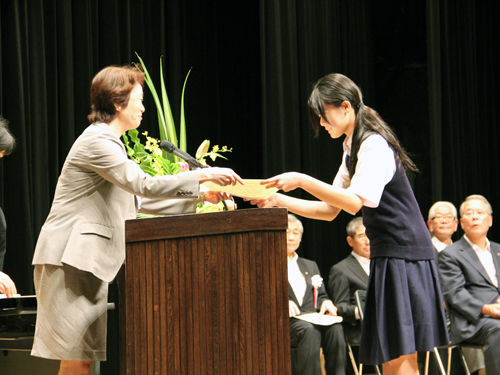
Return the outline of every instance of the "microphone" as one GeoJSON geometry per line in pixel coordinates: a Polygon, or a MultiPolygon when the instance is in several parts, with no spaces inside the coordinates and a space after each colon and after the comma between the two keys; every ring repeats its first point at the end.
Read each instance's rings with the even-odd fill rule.
{"type": "Polygon", "coordinates": [[[193,168],[205,168],[207,167],[187,153],[183,151],[170,142],[165,140],[164,140],[160,142],[159,147],[167,152],[179,157],[180,158],[184,160],[193,168]]]}

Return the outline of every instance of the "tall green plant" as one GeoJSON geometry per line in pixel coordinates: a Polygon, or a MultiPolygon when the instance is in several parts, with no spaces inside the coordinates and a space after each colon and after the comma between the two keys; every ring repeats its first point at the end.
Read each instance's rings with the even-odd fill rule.
{"type": "MultiPolygon", "coordinates": [[[[186,128],[184,106],[184,97],[187,80],[191,71],[190,69],[184,81],[181,98],[180,119],[180,143],[179,145],[174,121],[167,93],[164,81],[163,70],[163,57],[160,57],[160,85],[162,97],[161,101],[152,79],[142,59],[136,52],[136,53],[141,65],[141,69],[145,75],[145,81],[152,94],[157,111],[160,135],[160,140],[166,140],[177,146],[182,150],[186,152],[187,150],[187,143],[186,128]]],[[[178,157],[163,151],[163,157],[173,162],[181,161],[178,157]]]]}

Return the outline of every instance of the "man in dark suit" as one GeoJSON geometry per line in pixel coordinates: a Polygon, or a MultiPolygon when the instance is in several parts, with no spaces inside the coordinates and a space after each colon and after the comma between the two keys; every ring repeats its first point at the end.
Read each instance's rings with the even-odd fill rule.
{"type": "Polygon", "coordinates": [[[367,290],[370,260],[370,243],[368,238],[365,233],[365,229],[360,216],[350,221],[346,227],[347,235],[347,241],[352,250],[351,254],[343,260],[332,267],[330,271],[328,285],[328,290],[333,302],[337,308],[337,314],[343,318],[343,323],[344,332],[351,344],[359,344],[361,335],[360,316],[356,304],[355,295],[355,291],[359,289],[362,290],[367,290]]]}
{"type": "Polygon", "coordinates": [[[313,324],[293,317],[308,313],[315,313],[331,315],[335,316],[337,312],[336,308],[328,297],[317,264],[313,261],[298,257],[296,253],[301,241],[303,230],[302,223],[293,215],[288,215],[287,244],[288,266],[290,331],[291,346],[297,349],[297,357],[298,371],[300,375],[321,375],[320,352],[322,347],[325,360],[325,367],[327,375],[344,375],[346,350],[345,342],[341,324],[334,324],[325,326],[313,324]]]}
{"type": "MultiPolygon", "coordinates": [[[[360,315],[357,306],[355,296],[356,290],[366,290],[367,288],[370,265],[370,243],[368,238],[365,233],[366,229],[362,222],[362,218],[358,217],[351,220],[346,227],[347,237],[347,241],[352,250],[351,254],[341,261],[333,266],[330,271],[328,285],[328,290],[333,302],[337,307],[337,314],[343,318],[343,329],[348,341],[352,346],[360,343],[361,334],[360,315]]],[[[364,368],[365,372],[374,373],[375,371],[370,366],[364,368]]],[[[354,356],[357,357],[357,353],[358,347],[353,347],[354,356]]],[[[354,370],[349,365],[348,372],[354,374],[354,370]]]]}
{"type": "Polygon", "coordinates": [[[451,319],[451,338],[454,343],[469,342],[483,345],[485,361],[486,374],[500,374],[500,303],[500,292],[498,286],[498,278],[500,274],[500,244],[490,242],[487,238],[487,233],[492,224],[492,211],[491,206],[484,196],[473,195],[466,198],[460,207],[460,224],[465,233],[464,237],[439,253],[439,259],[438,263],[442,289],[451,319]]]}
{"type": "MultiPolygon", "coordinates": [[[[432,242],[436,250],[436,262],[440,252],[453,243],[452,236],[456,231],[458,226],[458,216],[456,207],[451,202],[443,201],[437,201],[429,208],[427,224],[432,237],[432,242]]],[[[464,348],[463,353],[466,358],[469,369],[473,374],[477,370],[484,367],[484,358],[481,350],[470,348],[464,348]]],[[[457,351],[453,351],[451,362],[450,375],[466,375],[457,351]]],[[[428,375],[436,375],[441,374],[439,367],[434,355],[429,356],[428,375]]],[[[418,353],[419,365],[422,373],[424,372],[426,357],[426,352],[418,353]]],[[[439,352],[442,362],[446,364],[448,360],[448,349],[440,349],[439,352]]]]}

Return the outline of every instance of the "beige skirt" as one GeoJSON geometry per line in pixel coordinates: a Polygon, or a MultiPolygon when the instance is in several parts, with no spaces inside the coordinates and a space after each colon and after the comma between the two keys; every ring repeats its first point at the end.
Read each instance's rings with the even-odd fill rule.
{"type": "Polygon", "coordinates": [[[34,280],[37,298],[37,316],[34,343],[31,355],[44,358],[62,360],[79,360],[102,361],[106,359],[106,339],[107,315],[108,283],[99,279],[89,272],[82,271],[68,265],[59,266],[49,265],[35,265],[34,280]]]}

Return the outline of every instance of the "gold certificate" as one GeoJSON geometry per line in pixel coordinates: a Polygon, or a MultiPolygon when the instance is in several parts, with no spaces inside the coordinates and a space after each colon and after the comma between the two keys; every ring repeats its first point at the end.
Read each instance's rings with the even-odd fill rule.
{"type": "Polygon", "coordinates": [[[226,186],[220,186],[212,182],[206,182],[201,185],[205,186],[208,189],[214,191],[226,192],[234,196],[250,199],[257,199],[257,200],[270,198],[269,197],[273,194],[279,190],[276,188],[271,188],[267,189],[265,185],[260,185],[260,182],[265,180],[251,179],[244,179],[245,185],[237,184],[234,186],[230,185],[226,186]]]}

